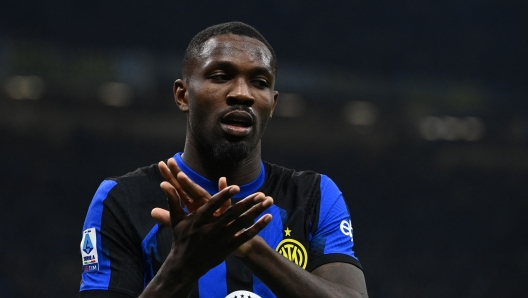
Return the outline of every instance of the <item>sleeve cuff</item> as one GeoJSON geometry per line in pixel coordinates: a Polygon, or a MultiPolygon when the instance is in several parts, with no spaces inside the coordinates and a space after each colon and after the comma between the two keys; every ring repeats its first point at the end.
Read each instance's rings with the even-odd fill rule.
{"type": "Polygon", "coordinates": [[[309,262],[307,267],[306,270],[310,272],[322,265],[329,263],[339,262],[352,264],[362,270],[363,270],[361,265],[359,261],[356,259],[348,255],[337,253],[333,253],[331,254],[326,254],[317,258],[314,260],[309,262]]]}
{"type": "Polygon", "coordinates": [[[112,291],[92,290],[84,290],[86,291],[81,291],[79,295],[80,298],[130,298],[134,296],[130,296],[123,293],[112,291]]]}

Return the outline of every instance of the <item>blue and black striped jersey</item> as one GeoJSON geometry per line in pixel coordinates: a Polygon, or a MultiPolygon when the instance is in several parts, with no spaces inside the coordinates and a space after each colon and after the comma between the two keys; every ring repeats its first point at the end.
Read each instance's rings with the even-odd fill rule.
{"type": "MultiPolygon", "coordinates": [[[[83,267],[81,286],[81,297],[137,297],[161,267],[171,248],[172,236],[170,228],[158,224],[149,214],[154,207],[168,208],[166,196],[159,186],[163,179],[156,164],[136,170],[121,177],[105,179],[97,190],[91,203],[84,223],[82,240],[80,245],[83,267]]],[[[310,271],[324,264],[334,262],[346,262],[362,268],[353,251],[353,232],[349,213],[341,193],[333,181],[327,176],[308,171],[300,172],[263,162],[260,175],[251,183],[240,186],[241,191],[232,199],[235,201],[255,192],[260,191],[274,198],[274,204],[263,213],[272,213],[272,221],[258,234],[276,251],[306,270],[310,271]]],[[[191,297],[225,297],[230,294],[248,293],[254,297],[276,297],[237,257],[228,257],[225,261],[201,277],[191,297]]],[[[174,156],[182,171],[211,194],[218,192],[217,183],[208,180],[186,166],[179,153],[174,156]]]]}

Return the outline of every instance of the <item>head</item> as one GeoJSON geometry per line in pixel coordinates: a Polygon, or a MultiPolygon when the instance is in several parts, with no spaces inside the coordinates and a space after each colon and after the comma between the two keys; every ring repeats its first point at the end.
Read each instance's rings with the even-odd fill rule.
{"type": "Polygon", "coordinates": [[[174,95],[179,108],[187,114],[187,142],[202,154],[206,154],[217,162],[228,164],[235,164],[255,154],[260,154],[260,141],[268,121],[271,117],[279,95],[274,89],[276,70],[276,57],[269,43],[253,28],[243,23],[233,22],[210,27],[199,33],[191,41],[184,56],[183,69],[183,80],[176,80],[174,87],[174,95]]]}
{"type": "Polygon", "coordinates": [[[249,37],[257,40],[263,43],[268,49],[272,56],[271,66],[276,77],[277,65],[277,59],[274,50],[264,37],[254,28],[251,26],[241,22],[229,22],[208,27],[194,36],[191,40],[184,55],[182,66],[182,76],[184,80],[187,80],[189,72],[193,66],[203,49],[205,43],[210,39],[216,36],[230,34],[249,37]]]}

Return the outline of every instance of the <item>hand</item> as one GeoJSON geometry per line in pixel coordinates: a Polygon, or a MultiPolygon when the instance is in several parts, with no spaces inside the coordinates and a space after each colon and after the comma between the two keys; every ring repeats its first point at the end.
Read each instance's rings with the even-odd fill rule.
{"type": "MultiPolygon", "coordinates": [[[[188,212],[191,213],[195,211],[211,198],[210,194],[198,185],[197,185],[183,173],[177,164],[174,158],[170,158],[166,165],[163,161],[159,162],[158,166],[163,177],[168,182],[175,188],[182,202],[185,206],[188,212]]],[[[154,208],[151,213],[154,218],[166,225],[169,226],[170,217],[169,214],[166,210],[159,208],[154,208]]],[[[231,204],[231,200],[227,200],[214,214],[218,215],[224,212],[231,204]]],[[[227,187],[226,177],[221,177],[218,182],[219,190],[221,190],[227,187]]]]}
{"type": "Polygon", "coordinates": [[[173,231],[173,246],[167,260],[171,260],[175,266],[189,270],[191,274],[198,278],[210,269],[222,262],[226,257],[253,237],[268,224],[272,215],[266,214],[253,224],[256,217],[272,204],[272,199],[261,193],[252,194],[239,202],[219,212],[232,196],[239,192],[239,186],[226,187],[225,179],[219,181],[221,191],[212,197],[198,185],[193,183],[184,173],[178,171],[176,178],[171,183],[166,181],[161,184],[162,189],[167,193],[170,212],[158,208],[153,210],[152,214],[154,218],[171,227],[173,231]],[[193,212],[188,215],[184,212],[180,201],[187,202],[186,207],[191,210],[195,208],[193,212]],[[180,193],[186,198],[181,201],[180,193]],[[204,203],[198,207],[199,202],[204,203]]]}

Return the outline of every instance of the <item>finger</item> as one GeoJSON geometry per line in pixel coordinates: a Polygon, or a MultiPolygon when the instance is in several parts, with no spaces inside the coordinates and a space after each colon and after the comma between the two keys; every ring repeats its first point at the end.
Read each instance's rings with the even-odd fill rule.
{"type": "Polygon", "coordinates": [[[169,207],[170,217],[171,226],[174,227],[180,220],[186,216],[186,215],[181,205],[179,196],[177,192],[173,186],[169,182],[164,181],[160,185],[162,189],[167,195],[167,199],[169,207]]]}
{"type": "MultiPolygon", "coordinates": [[[[264,194],[260,192],[257,192],[245,198],[237,203],[233,205],[225,211],[219,219],[220,224],[219,226],[223,227],[228,224],[232,221],[239,218],[241,215],[249,210],[253,207],[266,200],[266,198],[264,194]]],[[[265,208],[261,209],[264,210],[265,208]]]]}
{"type": "MultiPolygon", "coordinates": [[[[220,216],[223,212],[224,214],[225,210],[231,206],[231,200],[227,200],[218,210],[215,211],[214,216],[220,216]]],[[[227,184],[226,177],[221,177],[219,180],[218,185],[219,191],[222,190],[227,187],[227,184]]]]}
{"type": "Polygon", "coordinates": [[[171,227],[170,211],[160,208],[154,208],[151,212],[151,216],[156,220],[162,224],[166,226],[171,227]]]}
{"type": "MultiPolygon", "coordinates": [[[[162,175],[165,180],[166,181],[170,183],[176,188],[176,185],[178,185],[178,183],[175,177],[177,176],[175,175],[173,175],[169,167],[165,162],[161,161],[158,164],[158,166],[162,175]]],[[[168,163],[171,164],[171,160],[173,160],[173,158],[172,158],[170,159],[169,159],[168,163]]]]}
{"type": "Polygon", "coordinates": [[[220,208],[215,211],[213,215],[217,217],[221,216],[231,205],[231,199],[230,199],[225,202],[224,203],[220,208]]]}
{"type": "Polygon", "coordinates": [[[208,218],[213,215],[216,210],[220,208],[223,204],[240,191],[239,187],[235,185],[225,188],[216,194],[209,200],[202,207],[197,210],[197,215],[200,214],[208,218]]]}
{"type": "Polygon", "coordinates": [[[193,205],[195,209],[197,209],[202,206],[208,201],[210,200],[211,196],[208,192],[199,185],[195,183],[184,173],[180,172],[176,177],[181,187],[188,197],[193,201],[193,205]]]}
{"type": "Polygon", "coordinates": [[[168,160],[167,165],[171,172],[174,177],[176,177],[179,172],[181,172],[181,170],[177,164],[176,160],[173,157],[168,160]]]}
{"type": "Polygon", "coordinates": [[[230,243],[231,249],[235,250],[243,244],[254,237],[262,230],[267,226],[272,219],[272,214],[265,214],[256,222],[250,227],[241,232],[240,232],[233,236],[230,243]]]}
{"type": "Polygon", "coordinates": [[[220,177],[218,184],[219,191],[227,187],[227,184],[226,177],[220,177]]]}
{"type": "Polygon", "coordinates": [[[228,224],[225,228],[226,235],[233,234],[252,225],[253,225],[255,219],[263,212],[272,205],[273,201],[271,197],[266,197],[265,200],[252,207],[237,218],[228,224]]]}
{"type": "Polygon", "coordinates": [[[190,212],[195,210],[189,210],[189,208],[193,209],[192,200],[184,191],[176,178],[177,173],[181,171],[177,165],[173,157],[168,160],[168,164],[166,164],[162,161],[158,162],[158,166],[162,175],[164,179],[172,185],[176,190],[181,200],[190,212]]]}

